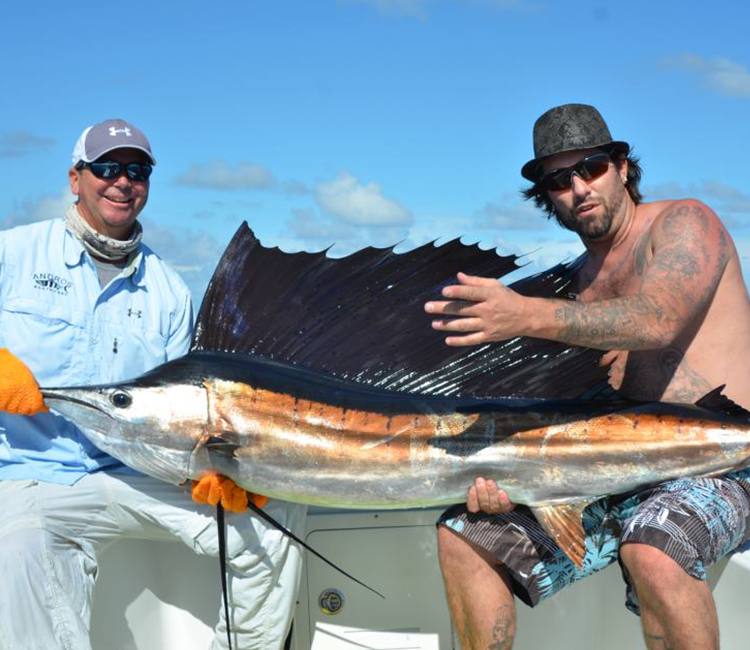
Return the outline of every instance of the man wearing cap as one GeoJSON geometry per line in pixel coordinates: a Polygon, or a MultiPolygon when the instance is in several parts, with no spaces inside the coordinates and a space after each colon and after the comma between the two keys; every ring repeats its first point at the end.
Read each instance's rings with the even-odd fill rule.
{"type": "MultiPolygon", "coordinates": [[[[188,351],[193,317],[189,291],[179,277],[142,240],[142,228],[137,219],[146,204],[154,156],[143,132],[123,120],[108,120],[85,130],[76,144],[69,173],[70,187],[77,200],[62,219],[40,222],[0,233],[0,345],[24,360],[42,386],[104,385],[137,376],[188,351]]],[[[213,508],[193,502],[188,491],[133,472],[92,445],[77,427],[51,412],[39,412],[29,416],[0,413],[0,648],[11,650],[89,650],[90,605],[100,551],[120,538],[180,540],[200,554],[218,554],[217,529],[213,508]]],[[[227,516],[227,566],[232,613],[231,628],[235,648],[262,650],[281,648],[289,629],[301,564],[301,551],[285,537],[254,516],[227,516]]],[[[302,534],[304,507],[271,500],[266,506],[271,516],[298,534],[302,534]]],[[[227,648],[226,624],[221,611],[212,648],[227,648]]]]}
{"type": "MultiPolygon", "coordinates": [[[[638,187],[642,171],[627,142],[613,140],[601,115],[592,105],[570,104],[550,109],[534,125],[534,159],[523,166],[522,175],[533,184],[524,195],[564,227],[577,233],[586,247],[584,263],[577,276],[576,301],[523,297],[493,279],[459,275],[458,284],[444,288],[445,300],[426,303],[435,329],[446,332],[448,345],[475,345],[525,335],[605,350],[612,384],[630,398],[693,403],[718,386],[725,385],[724,394],[745,408],[750,408],[750,306],[736,249],[724,225],[710,208],[694,199],[644,203],[638,187]]],[[[583,577],[619,560],[627,586],[626,606],[640,615],[647,647],[651,649],[708,650],[719,648],[717,615],[705,571],[712,563],[747,544],[750,537],[750,474],[748,470],[717,478],[676,480],[634,494],[602,499],[584,511],[587,549],[582,572],[575,567],[524,506],[515,507],[491,480],[476,479],[465,504],[445,512],[438,530],[441,564],[451,613],[465,650],[510,648],[515,634],[515,595],[531,606],[583,577]]]]}

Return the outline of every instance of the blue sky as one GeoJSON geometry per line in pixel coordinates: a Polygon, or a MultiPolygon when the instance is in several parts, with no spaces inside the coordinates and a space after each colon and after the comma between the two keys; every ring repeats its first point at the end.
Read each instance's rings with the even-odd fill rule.
{"type": "Polygon", "coordinates": [[[632,143],[643,164],[645,200],[694,196],[707,202],[728,225],[746,266],[750,270],[750,124],[750,9],[746,3],[718,0],[709,4],[663,1],[617,3],[515,0],[254,0],[106,3],[83,0],[73,5],[57,2],[13,3],[4,8],[0,29],[0,73],[4,90],[0,107],[0,228],[63,215],[68,202],[67,171],[74,142],[85,126],[113,116],[130,120],[148,134],[158,161],[144,218],[146,240],[186,278],[198,302],[218,257],[240,223],[246,219],[265,244],[292,250],[318,250],[335,243],[331,253],[341,255],[366,245],[412,245],[457,237],[506,252],[529,253],[530,270],[546,267],[581,250],[579,243],[519,198],[521,165],[532,157],[531,131],[535,118],[553,105],[575,101],[597,105],[615,137],[632,143]]]}

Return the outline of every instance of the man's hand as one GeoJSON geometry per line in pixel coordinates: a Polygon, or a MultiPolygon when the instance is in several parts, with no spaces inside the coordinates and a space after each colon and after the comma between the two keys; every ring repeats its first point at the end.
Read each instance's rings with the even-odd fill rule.
{"type": "Polygon", "coordinates": [[[230,478],[214,475],[206,475],[198,481],[193,481],[192,492],[192,499],[198,503],[207,503],[215,507],[220,501],[225,510],[241,513],[247,509],[249,499],[256,507],[262,507],[268,502],[268,497],[251,493],[236,485],[230,478]]]}
{"type": "Polygon", "coordinates": [[[608,382],[613,389],[618,390],[622,387],[629,351],[623,350],[612,350],[605,353],[600,360],[600,366],[605,367],[609,367],[608,374],[608,382]]]}
{"type": "Polygon", "coordinates": [[[457,346],[475,345],[504,340],[523,334],[526,325],[524,313],[524,303],[527,299],[494,279],[458,273],[459,284],[446,286],[441,293],[449,301],[430,301],[425,304],[425,311],[429,313],[457,317],[449,319],[437,319],[432,322],[433,328],[441,331],[465,333],[461,336],[448,336],[445,341],[448,345],[457,346]]]}
{"type": "Polygon", "coordinates": [[[509,512],[515,508],[515,504],[510,501],[506,493],[498,488],[493,480],[486,480],[480,477],[476,479],[474,483],[470,488],[467,497],[467,510],[473,513],[484,512],[490,514],[499,514],[509,512]]]}
{"type": "Polygon", "coordinates": [[[32,415],[43,412],[48,412],[49,408],[45,405],[37,382],[30,370],[23,362],[6,348],[1,348],[0,353],[0,411],[23,415],[32,415]]]}

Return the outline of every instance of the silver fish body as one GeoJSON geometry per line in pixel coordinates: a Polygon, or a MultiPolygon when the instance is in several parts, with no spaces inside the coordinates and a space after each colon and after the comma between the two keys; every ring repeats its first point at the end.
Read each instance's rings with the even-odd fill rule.
{"type": "Polygon", "coordinates": [[[571,541],[561,531],[592,501],[604,495],[622,493],[681,476],[714,476],[747,466],[750,455],[750,424],[688,405],[564,400],[468,399],[422,396],[380,390],[333,378],[279,362],[211,353],[192,353],[136,380],[112,386],[43,390],[47,404],[76,423],[99,448],[137,470],[175,484],[216,471],[250,491],[295,502],[349,508],[405,508],[462,502],[476,475],[494,479],[514,502],[529,505],[561,543],[577,545],[578,528],[571,541]]]}

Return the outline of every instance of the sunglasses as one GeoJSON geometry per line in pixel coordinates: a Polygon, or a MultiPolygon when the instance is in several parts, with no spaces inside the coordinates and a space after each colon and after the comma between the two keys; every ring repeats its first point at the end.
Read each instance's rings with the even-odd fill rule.
{"type": "Polygon", "coordinates": [[[152,165],[148,164],[132,163],[124,164],[114,161],[100,161],[102,162],[81,163],[79,167],[87,167],[96,178],[107,180],[113,180],[117,178],[124,172],[130,180],[142,182],[147,182],[152,172],[152,165]]]}
{"type": "Polygon", "coordinates": [[[554,170],[543,176],[539,182],[542,188],[546,190],[557,191],[565,190],[571,188],[573,181],[573,174],[577,175],[582,179],[588,181],[603,175],[608,170],[609,164],[612,160],[608,154],[603,152],[590,155],[582,159],[572,166],[554,170]]]}

